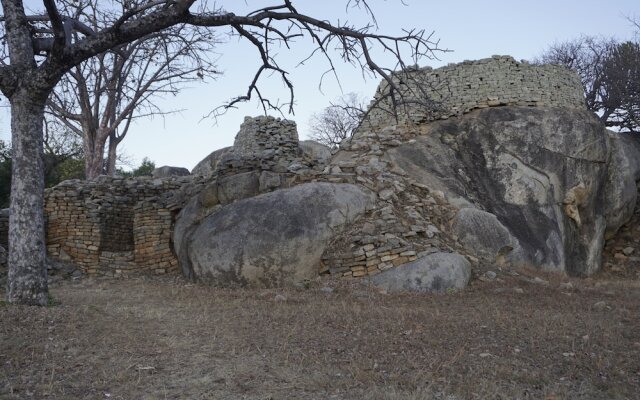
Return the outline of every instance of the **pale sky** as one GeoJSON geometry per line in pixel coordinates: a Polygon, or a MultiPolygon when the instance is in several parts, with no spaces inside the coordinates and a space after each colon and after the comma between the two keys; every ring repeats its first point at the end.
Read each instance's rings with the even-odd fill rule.
{"type": "MultiPolygon", "coordinates": [[[[533,1],[507,0],[452,0],[446,1],[404,0],[405,6],[398,0],[369,0],[383,34],[401,34],[403,28],[416,28],[434,32],[433,39],[439,40],[440,48],[453,50],[447,53],[437,53],[439,60],[422,60],[421,65],[437,66],[498,55],[510,55],[518,60],[535,58],[551,43],[576,38],[582,34],[612,37],[620,40],[633,39],[634,28],[625,17],[640,17],[640,2],[636,0],[541,0],[533,1]]],[[[225,73],[217,81],[185,89],[175,98],[167,99],[163,105],[167,109],[185,109],[182,113],[140,122],[133,126],[120,146],[136,165],[147,156],[159,166],[168,165],[192,168],[212,151],[231,144],[245,116],[256,116],[262,113],[257,103],[244,104],[215,121],[201,118],[231,98],[245,92],[259,61],[255,49],[234,39],[231,43],[219,47],[219,69],[225,73]]],[[[342,95],[340,87],[331,77],[325,77],[322,92],[317,89],[321,76],[328,66],[320,57],[301,67],[294,66],[312,50],[309,42],[302,41],[291,50],[279,49],[281,67],[289,67],[296,94],[295,116],[286,117],[297,122],[300,139],[307,139],[309,118],[342,95]]],[[[366,15],[360,10],[345,10],[346,0],[294,1],[299,11],[336,23],[347,20],[357,25],[364,23],[366,15]]],[[[380,79],[363,79],[361,71],[348,66],[338,65],[343,93],[354,92],[370,99],[380,79]]],[[[229,11],[239,14],[246,10],[277,3],[277,0],[217,1],[229,11]]],[[[288,92],[281,86],[279,76],[262,84],[262,90],[273,99],[287,100],[288,92]]],[[[9,116],[6,110],[0,116],[0,139],[9,140],[9,116]]],[[[25,4],[38,5],[42,2],[31,0],[25,4]]]]}

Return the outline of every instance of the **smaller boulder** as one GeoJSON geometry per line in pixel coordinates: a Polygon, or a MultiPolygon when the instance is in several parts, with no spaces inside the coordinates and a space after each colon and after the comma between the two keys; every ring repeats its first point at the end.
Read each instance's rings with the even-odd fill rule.
{"type": "Polygon", "coordinates": [[[462,208],[457,213],[452,224],[452,230],[458,237],[467,250],[475,256],[489,260],[494,261],[500,257],[508,255],[514,261],[524,262],[521,248],[519,242],[499,220],[496,215],[474,208],[462,208]]]}
{"type": "Polygon", "coordinates": [[[466,258],[456,253],[433,253],[410,263],[385,271],[369,279],[372,284],[389,292],[411,292],[430,293],[434,292],[441,293],[451,289],[462,289],[467,286],[471,276],[471,265],[466,258]]]}
{"type": "Polygon", "coordinates": [[[257,172],[246,172],[222,178],[218,180],[217,196],[220,203],[225,204],[231,203],[235,201],[255,196],[259,194],[260,190],[260,174],[257,172]]]}
{"type": "Polygon", "coordinates": [[[173,176],[187,176],[191,174],[188,169],[182,167],[164,166],[153,169],[152,176],[154,178],[165,178],[173,176]]]}

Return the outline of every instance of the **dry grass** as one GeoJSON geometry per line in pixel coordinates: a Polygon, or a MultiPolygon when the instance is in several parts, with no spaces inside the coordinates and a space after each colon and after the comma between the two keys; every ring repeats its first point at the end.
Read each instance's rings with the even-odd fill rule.
{"type": "Polygon", "coordinates": [[[386,295],[360,286],[331,284],[336,288],[328,294],[318,287],[303,290],[224,290],[186,283],[178,278],[62,281],[52,288],[52,295],[59,304],[44,309],[0,305],[0,398],[5,399],[390,399],[629,399],[640,398],[640,286],[637,281],[617,284],[595,280],[573,281],[569,288],[563,278],[551,275],[541,276],[548,284],[532,282],[533,274],[525,272],[518,276],[500,275],[496,282],[475,282],[467,291],[444,295],[386,295]]]}

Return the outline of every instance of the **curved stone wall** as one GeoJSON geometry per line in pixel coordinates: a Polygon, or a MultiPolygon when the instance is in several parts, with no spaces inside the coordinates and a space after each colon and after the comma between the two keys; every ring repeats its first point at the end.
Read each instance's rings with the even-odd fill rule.
{"type": "Polygon", "coordinates": [[[393,78],[402,92],[402,104],[396,107],[397,121],[393,111],[394,107],[389,99],[378,100],[388,91],[388,85],[385,81],[379,86],[372,104],[366,128],[382,128],[398,124],[415,124],[460,115],[476,109],[497,106],[516,106],[561,107],[579,109],[585,109],[583,90],[578,75],[573,71],[558,65],[541,65],[518,62],[510,56],[492,56],[494,57],[473,61],[467,61],[435,69],[429,67],[413,70],[407,74],[395,74],[393,78]]]}

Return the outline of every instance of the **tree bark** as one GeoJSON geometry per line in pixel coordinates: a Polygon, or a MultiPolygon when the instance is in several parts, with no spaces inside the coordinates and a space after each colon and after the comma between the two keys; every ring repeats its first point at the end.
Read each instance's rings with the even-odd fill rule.
{"type": "Polygon", "coordinates": [[[11,210],[9,222],[8,292],[7,298],[10,303],[44,306],[48,303],[44,210],[43,130],[44,109],[46,97],[38,96],[23,88],[10,96],[13,155],[11,197],[11,210]]]}
{"type": "Polygon", "coordinates": [[[84,135],[85,137],[83,141],[85,164],[85,174],[87,180],[92,180],[104,173],[104,153],[105,141],[100,138],[97,132],[85,131],[84,135]]]}
{"type": "Polygon", "coordinates": [[[111,176],[115,176],[116,170],[117,147],[119,142],[115,136],[115,132],[110,135],[108,150],[107,167],[107,175],[111,176]]]}

